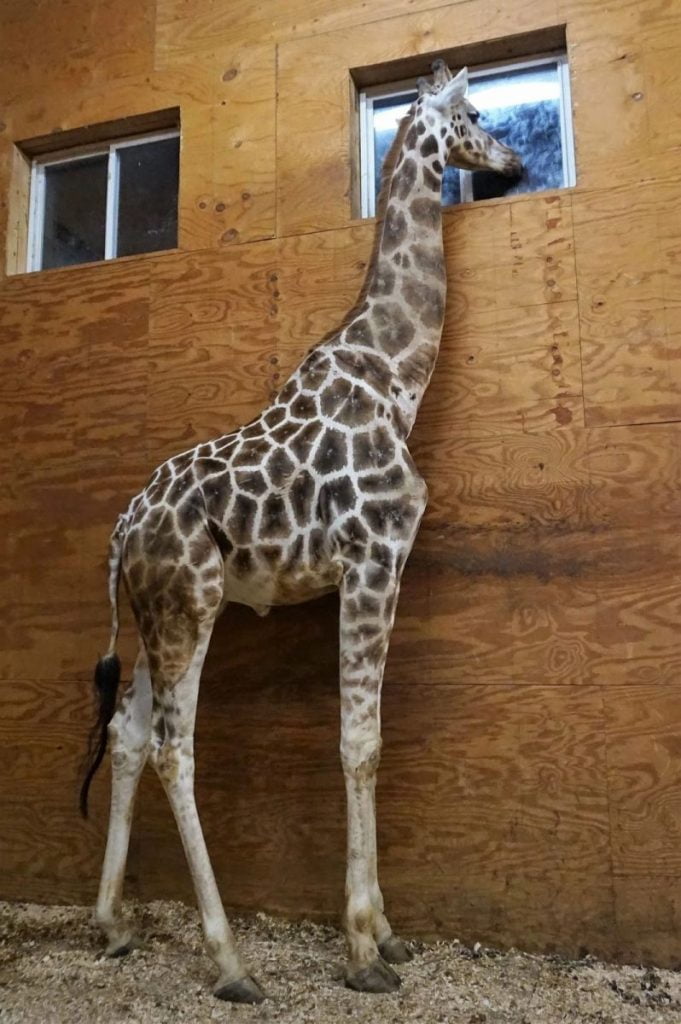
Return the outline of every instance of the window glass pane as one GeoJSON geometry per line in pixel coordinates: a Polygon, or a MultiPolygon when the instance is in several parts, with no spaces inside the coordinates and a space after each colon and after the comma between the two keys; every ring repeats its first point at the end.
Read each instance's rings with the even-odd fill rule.
{"type": "Polygon", "coordinates": [[[446,166],[444,170],[442,190],[442,205],[445,206],[457,204],[461,202],[461,175],[459,170],[452,166],[446,166]]]}
{"type": "Polygon", "coordinates": [[[473,173],[473,198],[481,199],[564,186],[560,104],[560,81],[557,64],[552,63],[535,67],[487,74],[471,79],[469,91],[471,102],[480,110],[480,125],[497,139],[516,150],[523,160],[525,171],[520,181],[513,182],[495,173],[484,171],[473,173]]]}
{"type": "Polygon", "coordinates": [[[89,262],[103,259],[105,252],[105,232],[108,156],[103,155],[63,164],[49,165],[45,168],[45,209],[41,267],[45,269],[89,262]]]}
{"type": "Polygon", "coordinates": [[[177,246],[177,216],[179,165],[179,137],[124,147],[118,150],[119,164],[119,189],[117,255],[121,256],[173,248],[177,246]]]}

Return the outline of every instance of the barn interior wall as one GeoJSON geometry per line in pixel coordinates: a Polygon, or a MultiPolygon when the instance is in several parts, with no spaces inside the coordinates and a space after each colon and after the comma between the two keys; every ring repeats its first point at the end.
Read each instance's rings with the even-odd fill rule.
{"type": "MultiPolygon", "coordinates": [[[[5,572],[0,620],[0,898],[87,902],[95,895],[109,805],[106,770],[95,784],[90,821],[76,817],[76,781],[89,723],[91,666],[109,637],[104,553],[115,518],[162,458],[237,426],[257,413],[304,353],[353,304],[371,247],[373,224],[354,219],[350,69],[565,25],[570,66],[577,165],[576,188],[461,207],[444,214],[450,293],[441,357],[414,433],[413,453],[430,486],[430,506],[406,573],[384,690],[384,748],[378,791],[382,882],[393,922],[406,933],[671,964],[679,960],[681,856],[681,721],[677,694],[681,660],[681,473],[681,107],[677,101],[681,10],[674,0],[516,0],[501,6],[493,0],[285,0],[53,0],[4,0],[0,19],[0,242],[12,270],[23,231],[19,141],[178,106],[182,128],[179,248],[170,253],[0,279],[0,503],[5,572]]],[[[204,674],[197,731],[198,803],[225,903],[230,907],[336,919],[342,902],[345,812],[338,748],[336,600],[332,598],[258,619],[245,608],[229,607],[218,627],[204,674]]],[[[180,844],[160,786],[150,773],[143,779],[127,877],[130,896],[193,898],[180,844]]],[[[128,615],[121,652],[129,675],[135,643],[128,615]]]]}

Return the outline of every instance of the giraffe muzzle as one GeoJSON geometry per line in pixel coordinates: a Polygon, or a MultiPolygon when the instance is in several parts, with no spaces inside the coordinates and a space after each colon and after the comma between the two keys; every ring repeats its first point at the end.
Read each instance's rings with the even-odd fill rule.
{"type": "Polygon", "coordinates": [[[524,166],[520,158],[517,154],[513,153],[505,164],[502,170],[503,175],[510,178],[521,178],[524,172],[524,166]]]}

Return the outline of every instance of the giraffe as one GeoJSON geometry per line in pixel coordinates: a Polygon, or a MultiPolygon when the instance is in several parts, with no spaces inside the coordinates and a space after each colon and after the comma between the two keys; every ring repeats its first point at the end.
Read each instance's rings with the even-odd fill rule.
{"type": "Polygon", "coordinates": [[[444,165],[492,169],[513,177],[521,172],[519,156],[483,131],[467,95],[467,69],[453,77],[443,60],[434,62],[432,82],[420,78],[418,98],[402,122],[386,163],[374,251],[358,302],[339,328],[313,347],[264,412],[245,427],[166,460],[118,519],[109,544],[109,589],[112,617],[110,646],[94,672],[99,705],[81,797],[81,810],[86,816],[89,785],[110,743],[112,787],[108,836],[95,915],[112,957],[127,953],[135,940],[120,906],[136,787],[147,758],[160,778],[177,823],[195,887],[206,947],[219,973],[214,995],[233,1002],[260,1002],[265,995],[242,961],[221,902],[195,804],[193,739],[200,675],[215,620],[228,601],[243,603],[262,615],[275,605],[301,603],[337,589],[340,593],[340,653],[341,759],[347,795],[347,855],[344,922],[349,952],[346,984],[358,992],[394,992],[401,980],[391,964],[405,963],[412,955],[388,924],[377,874],[375,787],[380,754],[380,693],[402,573],[426,506],[427,489],[406,444],[436,360],[444,321],[446,283],[440,196],[444,165]],[[118,588],[122,576],[141,639],[131,683],[117,707],[120,662],[115,651],[118,629],[118,588]]]}

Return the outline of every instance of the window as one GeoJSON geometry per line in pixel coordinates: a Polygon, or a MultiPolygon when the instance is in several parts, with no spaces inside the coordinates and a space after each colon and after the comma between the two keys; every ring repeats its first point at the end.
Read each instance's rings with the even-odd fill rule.
{"type": "Polygon", "coordinates": [[[179,168],[179,132],[173,130],[36,157],[33,162],[31,176],[31,202],[28,255],[28,270],[38,270],[79,264],[176,247],[179,168]]]}
{"type": "MultiPolygon", "coordinates": [[[[510,146],[520,154],[526,169],[522,179],[515,182],[495,173],[485,171],[469,172],[450,167],[445,168],[442,196],[443,205],[575,185],[575,176],[568,66],[565,54],[555,55],[469,69],[469,97],[480,113],[480,124],[500,141],[510,146]]],[[[360,94],[361,198],[362,216],[373,216],[379,189],[382,163],[396,133],[397,125],[417,96],[416,81],[412,79],[388,85],[369,87],[360,94]]]]}

